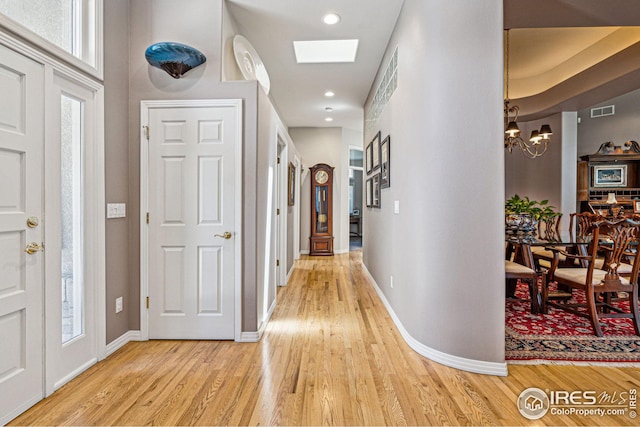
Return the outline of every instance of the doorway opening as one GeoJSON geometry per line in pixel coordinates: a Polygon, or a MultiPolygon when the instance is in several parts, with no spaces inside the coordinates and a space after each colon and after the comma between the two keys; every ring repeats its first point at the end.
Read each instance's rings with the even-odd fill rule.
{"type": "Polygon", "coordinates": [[[361,147],[349,146],[349,234],[350,250],[358,250],[362,248],[362,230],[363,182],[363,150],[361,147]]]}

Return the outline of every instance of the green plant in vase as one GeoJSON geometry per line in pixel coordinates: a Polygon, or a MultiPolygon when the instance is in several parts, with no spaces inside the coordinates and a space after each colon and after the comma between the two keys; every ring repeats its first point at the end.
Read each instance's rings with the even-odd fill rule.
{"type": "Polygon", "coordinates": [[[522,234],[529,235],[534,233],[537,225],[538,221],[552,218],[559,215],[553,206],[548,205],[548,200],[537,201],[529,199],[526,195],[523,199],[517,194],[505,201],[505,214],[506,232],[509,234],[522,234]]]}

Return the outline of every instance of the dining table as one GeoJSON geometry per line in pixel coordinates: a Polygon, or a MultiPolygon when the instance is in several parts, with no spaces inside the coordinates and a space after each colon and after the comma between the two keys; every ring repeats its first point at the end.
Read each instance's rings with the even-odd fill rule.
{"type": "Polygon", "coordinates": [[[590,242],[589,238],[585,239],[577,238],[574,236],[568,234],[561,235],[556,239],[542,239],[535,236],[505,235],[505,240],[507,247],[506,257],[509,259],[513,256],[514,261],[535,270],[535,263],[533,255],[532,247],[559,248],[567,250],[573,250],[578,254],[583,254],[590,242]]]}
{"type": "MultiPolygon", "coordinates": [[[[561,235],[554,239],[542,239],[532,235],[505,234],[506,250],[505,256],[507,260],[513,259],[513,261],[523,265],[541,274],[547,274],[543,271],[540,271],[536,266],[532,249],[534,247],[543,247],[548,249],[559,248],[571,252],[582,255],[586,254],[587,248],[590,242],[589,238],[577,238],[571,234],[561,235]]],[[[543,313],[546,312],[546,303],[539,289],[536,297],[538,305],[543,313]]],[[[558,294],[565,294],[560,289],[558,294]]]]}

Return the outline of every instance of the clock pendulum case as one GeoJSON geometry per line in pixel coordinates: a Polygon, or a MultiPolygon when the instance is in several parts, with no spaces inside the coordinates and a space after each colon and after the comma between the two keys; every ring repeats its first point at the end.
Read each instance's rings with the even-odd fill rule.
{"type": "Polygon", "coordinates": [[[323,255],[334,255],[333,250],[332,218],[333,204],[332,194],[333,190],[333,172],[334,168],[326,164],[317,164],[311,168],[311,224],[310,247],[310,255],[314,256],[323,255]]]}

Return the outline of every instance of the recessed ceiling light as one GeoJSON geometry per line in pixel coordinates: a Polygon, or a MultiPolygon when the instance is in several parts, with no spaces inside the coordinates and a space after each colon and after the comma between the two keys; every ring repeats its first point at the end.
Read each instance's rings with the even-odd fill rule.
{"type": "Polygon", "coordinates": [[[323,94],[327,97],[331,97],[335,96],[335,93],[332,91],[328,91],[323,94]]]}
{"type": "Polygon", "coordinates": [[[304,41],[293,41],[294,49],[297,63],[345,63],[354,62],[357,54],[359,39],[349,39],[347,40],[326,40],[304,41]]]}
{"type": "Polygon", "coordinates": [[[340,23],[341,18],[338,14],[334,13],[327,13],[327,14],[323,16],[322,20],[325,24],[329,25],[333,25],[338,23],[339,21],[340,23]]]}
{"type": "Polygon", "coordinates": [[[332,122],[333,120],[334,119],[330,117],[326,117],[325,120],[327,122],[332,122]]]}
{"type": "Polygon", "coordinates": [[[333,110],[333,108],[331,107],[327,107],[324,109],[328,112],[332,112],[333,110]]]}

